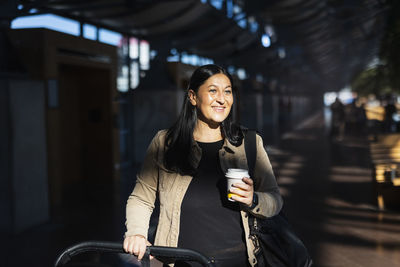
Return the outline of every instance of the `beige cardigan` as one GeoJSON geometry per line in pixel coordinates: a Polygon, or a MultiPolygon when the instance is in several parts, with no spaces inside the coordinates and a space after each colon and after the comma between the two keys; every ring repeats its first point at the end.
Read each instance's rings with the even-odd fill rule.
{"type": "MultiPolygon", "coordinates": [[[[141,235],[147,238],[149,224],[149,220],[153,210],[157,191],[159,195],[160,207],[159,222],[156,233],[154,245],[176,247],[178,243],[178,239],[180,226],[180,218],[181,204],[193,176],[182,176],[176,173],[170,172],[163,167],[164,158],[164,142],[166,134],[166,130],[162,130],[157,133],[149,146],[140,172],[137,176],[136,186],[128,199],[126,209],[126,223],[127,231],[124,236],[141,235]]],[[[249,263],[253,266],[257,263],[254,254],[254,245],[252,241],[249,237],[248,212],[261,217],[269,217],[278,214],[283,204],[283,203],[269,159],[263,145],[263,140],[258,134],[256,138],[257,148],[256,164],[253,179],[257,180],[255,191],[258,196],[258,205],[251,210],[241,209],[241,216],[246,238],[246,244],[249,263]]],[[[219,152],[219,156],[222,170],[225,174],[228,168],[237,168],[248,169],[244,146],[244,142],[238,147],[232,145],[226,138],[223,146],[219,152]]],[[[196,143],[193,147],[197,166],[201,158],[201,149],[196,143]]]]}

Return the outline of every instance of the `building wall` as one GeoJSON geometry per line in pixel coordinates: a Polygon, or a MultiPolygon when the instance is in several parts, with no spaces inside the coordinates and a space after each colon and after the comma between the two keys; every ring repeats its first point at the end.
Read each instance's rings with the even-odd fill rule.
{"type": "Polygon", "coordinates": [[[50,206],[52,212],[63,212],[58,208],[72,199],[78,199],[78,195],[96,195],[94,187],[105,179],[107,185],[119,180],[119,172],[113,168],[119,162],[119,137],[118,130],[114,125],[114,118],[118,116],[118,109],[116,85],[117,63],[117,48],[113,46],[45,29],[9,30],[8,35],[30,79],[41,81],[44,85],[45,97],[50,102],[45,106],[46,126],[45,136],[48,150],[48,165],[50,206]]]}
{"type": "Polygon", "coordinates": [[[12,217],[13,213],[11,204],[12,192],[11,180],[10,177],[12,173],[11,163],[10,136],[11,131],[10,127],[9,94],[9,84],[7,80],[3,78],[4,79],[0,79],[0,149],[0,217],[2,218],[0,221],[0,229],[2,234],[8,234],[12,228],[12,224],[13,220],[12,217]]]}
{"type": "Polygon", "coordinates": [[[10,81],[10,103],[12,127],[13,135],[12,139],[13,183],[14,223],[15,231],[19,232],[28,228],[33,225],[47,221],[49,217],[48,188],[47,163],[47,152],[45,118],[45,98],[44,83],[36,81],[10,81]]]}
{"type": "Polygon", "coordinates": [[[7,104],[1,106],[6,108],[1,119],[2,125],[6,124],[5,130],[1,139],[3,144],[1,149],[2,157],[5,157],[1,168],[2,178],[2,190],[4,190],[0,203],[2,221],[1,226],[2,230],[11,233],[18,233],[34,225],[45,222],[49,219],[48,186],[47,163],[47,152],[45,118],[45,94],[43,82],[21,79],[19,80],[9,79],[2,82],[1,92],[7,104]]]}

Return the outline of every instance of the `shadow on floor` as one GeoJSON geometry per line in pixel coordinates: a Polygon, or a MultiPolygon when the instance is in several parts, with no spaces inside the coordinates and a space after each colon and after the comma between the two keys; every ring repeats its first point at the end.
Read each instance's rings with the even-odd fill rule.
{"type": "MultiPolygon", "coordinates": [[[[370,161],[366,136],[345,136],[342,141],[328,139],[324,126],[324,118],[322,114],[315,116],[303,127],[284,134],[278,145],[266,146],[285,201],[285,211],[290,221],[309,249],[317,266],[358,266],[362,267],[385,266],[400,266],[400,258],[398,254],[400,247],[400,213],[396,211],[377,211],[373,192],[370,161]]],[[[124,231],[124,208],[126,199],[133,187],[135,168],[122,173],[121,183],[115,187],[101,188],[87,198],[83,198],[54,213],[51,221],[20,234],[3,238],[2,258],[6,267],[43,267],[52,266],[58,254],[64,249],[80,241],[95,240],[104,240],[121,242],[124,231]]],[[[96,266],[129,266],[118,256],[100,256],[95,253],[76,259],[82,261],[90,261],[101,264],[96,266]]]]}

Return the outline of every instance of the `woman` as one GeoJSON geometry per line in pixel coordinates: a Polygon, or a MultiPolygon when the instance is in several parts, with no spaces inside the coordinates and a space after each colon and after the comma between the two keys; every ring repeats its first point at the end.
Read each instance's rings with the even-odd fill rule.
{"type": "MultiPolygon", "coordinates": [[[[263,217],[275,216],[282,208],[282,199],[267,155],[264,149],[261,137],[257,135],[257,151],[254,177],[244,177],[242,183],[237,183],[230,192],[236,194],[231,198],[237,202],[227,201],[226,180],[224,175],[228,168],[248,169],[244,146],[242,130],[235,120],[236,91],[232,84],[232,78],[224,69],[215,65],[206,65],[196,69],[191,78],[181,113],[176,123],[168,130],[159,131],[150,144],[141,170],[137,177],[136,185],[128,200],[126,210],[126,221],[127,231],[125,235],[124,248],[127,252],[138,256],[139,261],[143,256],[147,245],[147,233],[156,195],[158,195],[160,203],[160,215],[154,245],[189,248],[196,250],[215,260],[218,266],[255,266],[254,245],[249,236],[248,213],[263,217]],[[256,189],[251,178],[256,179],[256,189]]],[[[175,266],[191,266],[176,262],[175,266]]]]}

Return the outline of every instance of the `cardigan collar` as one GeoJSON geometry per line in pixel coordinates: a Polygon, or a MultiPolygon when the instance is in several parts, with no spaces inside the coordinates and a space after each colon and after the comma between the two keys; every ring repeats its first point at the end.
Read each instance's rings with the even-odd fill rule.
{"type": "MultiPolygon", "coordinates": [[[[224,138],[224,142],[222,148],[221,147],[220,152],[222,151],[233,155],[237,153],[239,153],[238,152],[243,144],[243,141],[241,145],[237,146],[231,144],[227,138],[224,138]]],[[[197,168],[202,156],[202,150],[201,148],[195,140],[193,138],[192,146],[193,152],[194,150],[193,156],[194,166],[197,168]]]]}

